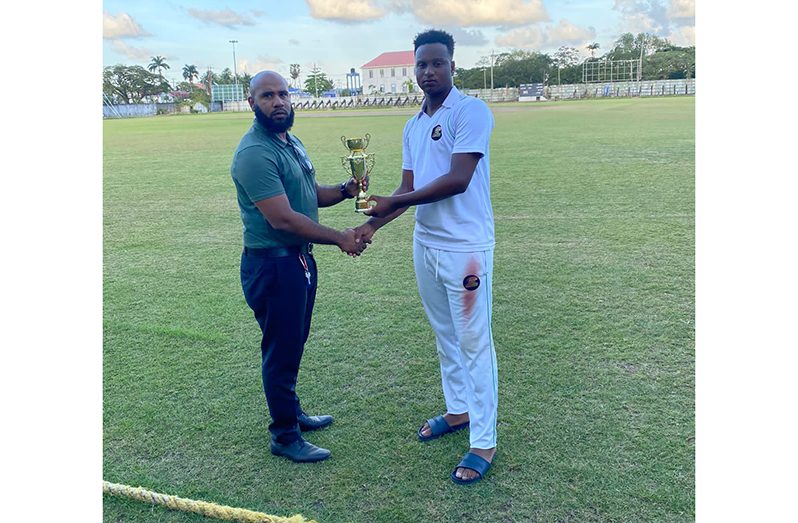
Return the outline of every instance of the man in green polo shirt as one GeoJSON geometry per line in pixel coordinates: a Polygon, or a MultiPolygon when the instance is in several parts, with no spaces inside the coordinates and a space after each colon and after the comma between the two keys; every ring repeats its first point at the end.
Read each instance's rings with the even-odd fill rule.
{"type": "Polygon", "coordinates": [[[255,114],[253,125],[242,138],[234,155],[231,170],[243,225],[243,249],[240,272],[244,296],[263,332],[261,346],[263,387],[271,417],[271,452],[297,462],[319,461],[330,457],[330,451],[313,445],[302,438],[301,432],[322,428],[332,423],[332,416],[309,416],[302,410],[295,389],[300,361],[309,332],[317,285],[317,268],[312,253],[312,244],[330,244],[353,256],[359,255],[369,242],[357,239],[352,229],[338,231],[318,223],[318,208],[334,205],[357,194],[358,187],[354,178],[335,186],[323,186],[316,183],[314,167],[301,141],[289,133],[294,117],[287,83],[283,77],[273,71],[262,71],[252,78],[248,101],[255,114]]]}

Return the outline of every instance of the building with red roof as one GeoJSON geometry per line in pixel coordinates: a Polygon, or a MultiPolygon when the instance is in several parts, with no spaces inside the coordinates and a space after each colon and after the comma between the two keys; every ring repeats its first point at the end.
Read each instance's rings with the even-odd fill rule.
{"type": "Polygon", "coordinates": [[[381,54],[361,67],[361,79],[364,93],[378,92],[387,93],[410,93],[409,85],[413,85],[413,90],[418,90],[415,81],[414,73],[415,55],[413,51],[394,51],[381,54]]]}

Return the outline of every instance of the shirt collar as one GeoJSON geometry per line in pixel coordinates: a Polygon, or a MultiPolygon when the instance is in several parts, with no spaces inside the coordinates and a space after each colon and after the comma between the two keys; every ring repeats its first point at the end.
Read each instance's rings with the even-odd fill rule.
{"type": "MultiPolygon", "coordinates": [[[[454,104],[456,100],[462,96],[458,89],[453,85],[450,91],[445,99],[442,104],[442,107],[451,108],[454,104]]],[[[424,113],[425,106],[426,102],[426,96],[422,103],[421,108],[415,118],[420,118],[424,113]]]]}

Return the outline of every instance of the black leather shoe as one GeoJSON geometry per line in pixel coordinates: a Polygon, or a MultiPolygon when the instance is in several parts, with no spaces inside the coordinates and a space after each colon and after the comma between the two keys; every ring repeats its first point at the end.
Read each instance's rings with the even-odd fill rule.
{"type": "Polygon", "coordinates": [[[277,456],[282,456],[299,463],[321,461],[330,457],[331,453],[329,450],[316,446],[302,439],[287,444],[280,444],[274,441],[271,442],[271,453],[277,456]]]}
{"type": "Polygon", "coordinates": [[[299,427],[301,431],[311,431],[320,429],[328,426],[333,423],[333,418],[331,415],[309,416],[303,413],[297,417],[299,427]]]}

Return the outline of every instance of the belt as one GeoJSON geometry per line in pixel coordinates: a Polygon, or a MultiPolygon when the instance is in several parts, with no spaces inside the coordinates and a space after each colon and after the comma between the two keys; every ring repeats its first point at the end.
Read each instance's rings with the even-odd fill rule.
{"type": "Polygon", "coordinates": [[[302,254],[312,254],[313,243],[308,243],[306,244],[298,245],[267,248],[258,248],[244,247],[243,251],[245,255],[259,257],[284,257],[302,254]]]}

